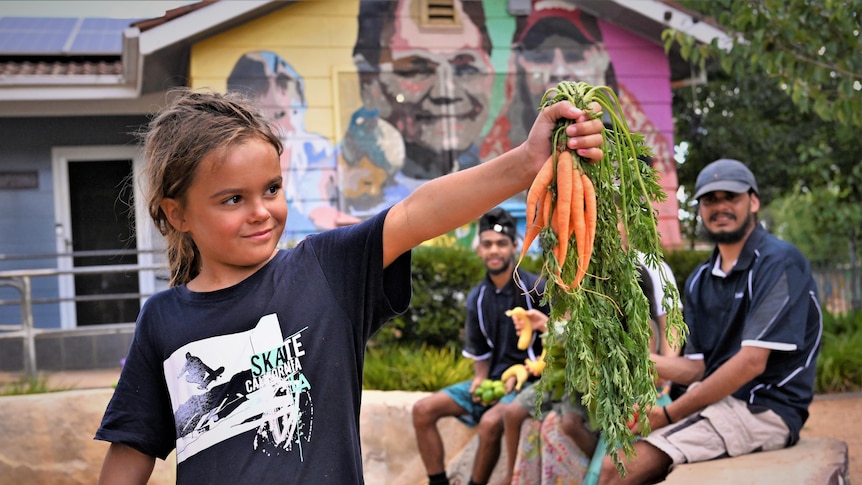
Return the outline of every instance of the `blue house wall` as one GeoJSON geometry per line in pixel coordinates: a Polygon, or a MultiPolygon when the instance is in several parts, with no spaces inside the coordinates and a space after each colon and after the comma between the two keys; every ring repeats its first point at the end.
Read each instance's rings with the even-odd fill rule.
{"type": "MultiPolygon", "coordinates": [[[[22,255],[43,255],[56,253],[54,194],[52,167],[52,148],[62,146],[130,145],[137,142],[135,135],[147,121],[146,116],[89,116],[85,117],[40,118],[0,118],[0,173],[38,171],[38,187],[34,189],[0,189],[0,271],[57,267],[57,260],[53,258],[21,259],[22,255]]],[[[60,328],[59,303],[33,305],[34,323],[37,328],[60,328]]],[[[58,298],[58,279],[54,277],[32,278],[32,295],[34,299],[58,298]]],[[[0,325],[14,325],[22,321],[18,305],[1,305],[0,310],[0,325]]],[[[9,287],[0,287],[0,300],[16,300],[19,292],[9,287]]]]}

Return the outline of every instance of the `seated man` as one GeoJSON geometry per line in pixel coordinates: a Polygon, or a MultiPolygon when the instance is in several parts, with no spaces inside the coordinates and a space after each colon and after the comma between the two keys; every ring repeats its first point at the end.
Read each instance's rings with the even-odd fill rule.
{"type": "Polygon", "coordinates": [[[529,310],[536,309],[547,315],[550,308],[540,303],[546,283],[537,276],[522,269],[517,269],[517,278],[513,277],[517,252],[517,232],[514,219],[504,210],[497,208],[484,215],[479,222],[479,243],[476,252],[486,265],[486,278],[467,296],[467,316],[463,355],[474,360],[474,378],[448,387],[416,402],[412,412],[418,448],[429,477],[430,485],[449,484],[445,471],[443,442],[436,424],[441,418],[454,416],[471,426],[478,426],[479,446],[472,470],[471,484],[483,484],[487,482],[499,458],[503,428],[501,403],[509,402],[514,399],[514,377],[506,385],[507,395],[490,405],[484,405],[473,393],[485,379],[498,380],[511,365],[524,362],[528,358],[534,360],[541,352],[541,340],[534,334],[530,345],[525,351],[518,348],[518,336],[507,311],[519,307],[529,310]]]}
{"type": "Polygon", "coordinates": [[[650,483],[663,479],[673,465],[789,447],[797,442],[813,396],[816,363],[822,328],[822,316],[809,263],[795,247],[768,234],[755,220],[760,206],[757,184],[750,170],[737,160],[721,159],[707,165],[697,177],[695,195],[706,238],[717,245],[710,259],[691,273],[685,287],[684,315],[690,330],[682,357],[652,355],[660,377],[689,386],[688,390],[667,406],[651,408],[648,417],[652,433],[634,444],[636,455],[630,461],[622,457],[627,471],[625,479],[619,475],[610,457],[604,458],[599,484],[650,483]]]}

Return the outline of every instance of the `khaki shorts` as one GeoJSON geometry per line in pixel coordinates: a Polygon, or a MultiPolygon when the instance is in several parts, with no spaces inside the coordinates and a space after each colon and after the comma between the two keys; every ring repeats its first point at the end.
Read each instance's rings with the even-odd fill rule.
{"type": "Polygon", "coordinates": [[[752,412],[744,401],[731,397],[726,398],[679,422],[652,431],[644,440],[656,447],[672,458],[673,464],[692,463],[730,456],[731,457],[759,451],[769,451],[786,447],[789,440],[790,432],[783,420],[774,412],[765,408],[752,412]]]}

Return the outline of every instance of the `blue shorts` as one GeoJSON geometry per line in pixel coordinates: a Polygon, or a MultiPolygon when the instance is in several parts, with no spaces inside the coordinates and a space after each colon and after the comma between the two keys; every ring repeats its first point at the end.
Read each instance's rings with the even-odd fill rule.
{"type": "MultiPolygon", "coordinates": [[[[467,414],[456,416],[456,418],[468,426],[473,427],[478,424],[482,416],[491,406],[487,406],[473,401],[473,397],[469,390],[473,380],[468,380],[457,383],[440,390],[450,397],[460,406],[467,411],[467,414]]],[[[508,403],[513,401],[517,394],[514,390],[501,398],[497,403],[508,403]]],[[[525,386],[522,390],[526,389],[525,386]]]]}

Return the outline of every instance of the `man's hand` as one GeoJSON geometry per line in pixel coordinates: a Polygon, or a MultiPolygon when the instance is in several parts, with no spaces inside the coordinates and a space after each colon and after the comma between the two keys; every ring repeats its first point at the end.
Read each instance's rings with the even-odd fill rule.
{"type": "Polygon", "coordinates": [[[519,336],[522,329],[529,323],[531,330],[537,330],[541,333],[547,332],[547,326],[548,316],[536,309],[531,309],[515,313],[514,311],[511,316],[517,333],[519,336]]]}

